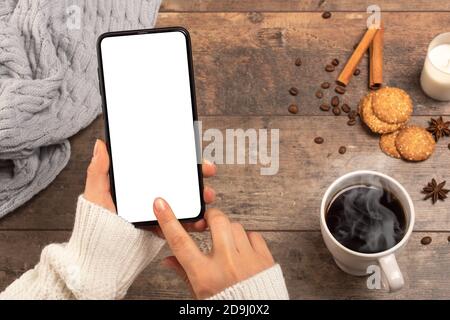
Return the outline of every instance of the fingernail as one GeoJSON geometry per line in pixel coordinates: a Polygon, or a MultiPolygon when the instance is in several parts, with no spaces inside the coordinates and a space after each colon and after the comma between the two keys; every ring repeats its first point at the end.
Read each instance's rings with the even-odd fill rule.
{"type": "Polygon", "coordinates": [[[93,151],[93,157],[96,157],[98,153],[99,143],[99,139],[96,139],[96,140],[93,151]]]}
{"type": "Polygon", "coordinates": [[[207,159],[205,159],[203,160],[206,165],[214,165],[214,163],[207,159]]]}
{"type": "Polygon", "coordinates": [[[160,198],[157,198],[155,201],[155,207],[158,212],[162,212],[166,210],[166,204],[164,200],[160,198]]]}

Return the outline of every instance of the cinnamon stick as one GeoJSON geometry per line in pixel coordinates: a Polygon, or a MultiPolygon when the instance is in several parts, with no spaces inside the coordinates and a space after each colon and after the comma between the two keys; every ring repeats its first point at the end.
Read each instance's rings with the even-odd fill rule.
{"type": "Polygon", "coordinates": [[[374,27],[372,27],[367,30],[362,39],[356,48],[347,62],[344,68],[340,74],[336,82],[343,87],[347,86],[355,70],[361,59],[365,53],[368,49],[374,37],[378,30],[374,27]]]}
{"type": "Polygon", "coordinates": [[[384,31],[384,27],[383,23],[382,23],[373,40],[370,46],[370,58],[369,81],[369,88],[374,90],[378,89],[382,86],[383,78],[383,53],[384,31]]]}

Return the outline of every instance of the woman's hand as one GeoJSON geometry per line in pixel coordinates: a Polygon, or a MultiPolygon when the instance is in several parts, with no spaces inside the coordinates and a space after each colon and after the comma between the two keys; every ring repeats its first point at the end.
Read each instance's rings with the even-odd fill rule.
{"type": "Polygon", "coordinates": [[[158,197],[154,202],[153,209],[163,233],[174,255],[163,259],[163,265],[175,270],[190,287],[192,292],[196,298],[201,299],[208,298],[241,281],[245,280],[274,265],[274,260],[262,236],[255,232],[246,232],[240,223],[231,222],[225,214],[216,209],[209,209],[205,214],[205,219],[211,232],[213,246],[209,254],[203,254],[177,219],[166,201],[158,197]]]}
{"type": "MultiPolygon", "coordinates": [[[[90,164],[87,170],[87,176],[84,194],[85,199],[105,208],[112,212],[116,213],[116,209],[110,192],[109,167],[110,163],[109,157],[105,143],[101,140],[97,140],[94,147],[93,156],[90,164]]],[[[184,227],[189,231],[203,231],[206,227],[206,223],[204,219],[191,223],[184,224],[184,227]]],[[[208,163],[203,163],[202,167],[203,177],[213,177],[216,173],[216,168],[214,164],[208,163]]],[[[203,191],[204,195],[204,199],[207,204],[214,202],[215,198],[215,192],[212,188],[205,186],[203,191]]],[[[153,228],[156,233],[160,235],[159,228],[153,228]]]]}
{"type": "MultiPolygon", "coordinates": [[[[160,225],[151,229],[161,236],[165,237],[174,255],[164,259],[163,264],[173,269],[187,282],[195,296],[200,299],[209,297],[274,265],[274,261],[268,248],[262,236],[255,232],[246,232],[240,224],[230,222],[227,216],[217,209],[208,209],[203,219],[192,223],[181,224],[174,215],[169,205],[162,199],[158,198],[154,202],[153,209],[160,225]],[[210,254],[203,254],[186,231],[204,231],[208,226],[211,232],[213,245],[210,254]]],[[[87,171],[87,176],[84,197],[88,200],[113,212],[117,212],[110,193],[109,170],[110,162],[106,146],[103,141],[97,140],[95,145],[92,159],[87,171]]],[[[215,165],[205,162],[202,167],[203,175],[207,177],[215,176],[216,171],[215,165]]],[[[204,187],[204,198],[206,203],[212,203],[215,199],[215,193],[212,188],[204,187]]]]}

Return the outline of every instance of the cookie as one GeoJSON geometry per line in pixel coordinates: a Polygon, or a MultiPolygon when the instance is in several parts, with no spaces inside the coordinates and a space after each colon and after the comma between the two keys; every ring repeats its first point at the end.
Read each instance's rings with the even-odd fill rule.
{"type": "Polygon", "coordinates": [[[390,87],[382,88],[374,93],[372,99],[372,107],[374,115],[383,122],[391,124],[405,123],[409,120],[413,111],[413,106],[412,101],[408,94],[404,91],[402,89],[390,87]]]}
{"type": "Polygon", "coordinates": [[[436,143],[431,133],[430,133],[425,129],[420,127],[414,126],[410,126],[403,129],[399,132],[395,142],[396,147],[402,158],[411,161],[422,161],[428,159],[434,151],[436,143]]]}
{"type": "Polygon", "coordinates": [[[401,156],[396,147],[395,142],[398,135],[399,131],[395,131],[395,132],[384,134],[380,137],[380,141],[379,146],[380,144],[380,149],[386,154],[394,158],[401,158],[401,156]]]}
{"type": "Polygon", "coordinates": [[[359,107],[360,115],[365,124],[370,128],[373,132],[382,134],[384,133],[388,133],[396,131],[403,127],[405,123],[395,124],[391,124],[384,122],[377,118],[373,112],[372,107],[372,99],[373,93],[368,93],[361,101],[359,107]]]}

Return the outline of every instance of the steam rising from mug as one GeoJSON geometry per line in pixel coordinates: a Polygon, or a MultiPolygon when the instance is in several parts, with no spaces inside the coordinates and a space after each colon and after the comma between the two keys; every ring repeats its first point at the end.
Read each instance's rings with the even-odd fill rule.
{"type": "Polygon", "coordinates": [[[335,238],[343,245],[352,250],[363,253],[374,253],[384,251],[394,246],[403,238],[405,231],[405,217],[402,206],[399,201],[389,190],[379,187],[363,185],[358,185],[346,189],[337,194],[330,205],[326,216],[326,220],[328,227],[335,238]]]}

